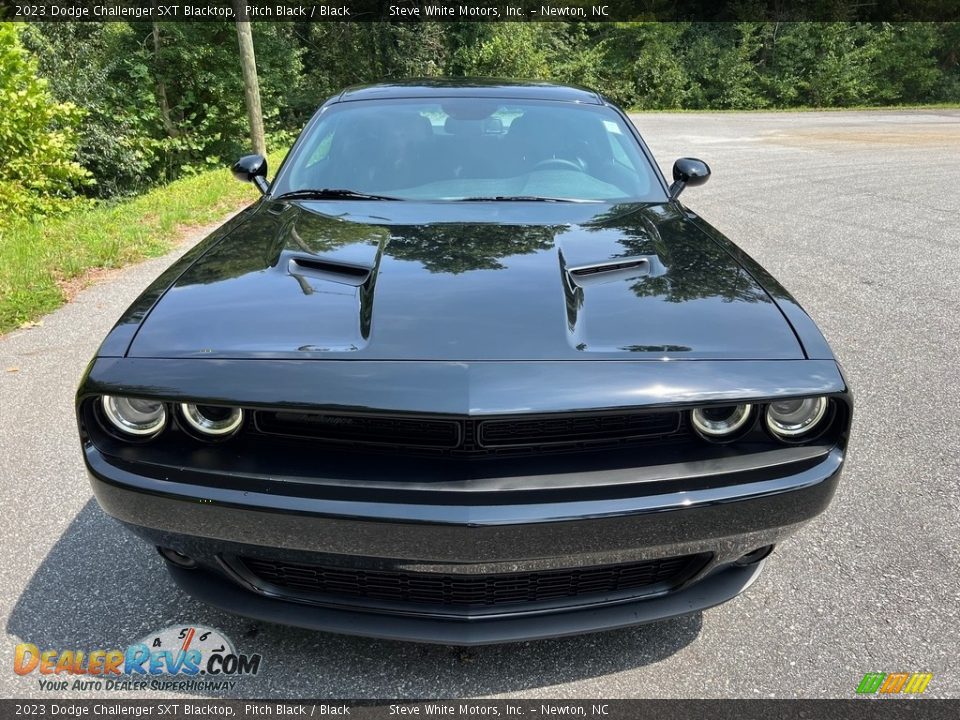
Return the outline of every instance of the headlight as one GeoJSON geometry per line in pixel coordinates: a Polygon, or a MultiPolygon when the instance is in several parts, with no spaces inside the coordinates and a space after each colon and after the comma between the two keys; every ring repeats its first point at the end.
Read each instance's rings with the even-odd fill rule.
{"type": "Polygon", "coordinates": [[[106,417],[115,428],[125,434],[141,437],[146,437],[158,434],[166,424],[166,411],[164,405],[161,401],[147,399],[110,396],[106,395],[101,398],[101,406],[106,417]]]}
{"type": "Polygon", "coordinates": [[[828,402],[826,397],[821,396],[809,398],[800,398],[773,402],[768,407],[766,413],[766,425],[775,436],[788,440],[795,439],[810,432],[816,428],[826,413],[828,402]]]}
{"type": "Polygon", "coordinates": [[[740,431],[746,429],[748,423],[752,416],[753,405],[748,404],[722,406],[694,409],[691,413],[691,421],[696,431],[707,440],[719,441],[732,439],[740,431]]]}
{"type": "Polygon", "coordinates": [[[184,403],[179,406],[184,419],[189,427],[201,434],[214,437],[224,437],[237,431],[243,422],[243,411],[239,408],[223,406],[188,404],[184,403]]]}

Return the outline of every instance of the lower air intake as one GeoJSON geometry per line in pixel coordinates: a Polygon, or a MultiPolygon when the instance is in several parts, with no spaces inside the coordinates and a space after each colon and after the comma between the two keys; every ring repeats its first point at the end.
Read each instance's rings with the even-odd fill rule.
{"type": "Polygon", "coordinates": [[[626,564],[511,574],[470,575],[364,570],[248,558],[240,559],[248,572],[275,592],[311,596],[318,600],[351,599],[362,605],[366,601],[465,609],[569,600],[676,586],[702,568],[708,559],[707,555],[688,555],[626,564]]]}

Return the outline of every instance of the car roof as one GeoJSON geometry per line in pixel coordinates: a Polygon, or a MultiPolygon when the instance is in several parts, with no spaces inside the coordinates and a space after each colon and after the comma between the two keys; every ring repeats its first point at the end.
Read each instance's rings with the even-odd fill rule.
{"type": "Polygon", "coordinates": [[[407,80],[349,87],[336,97],[335,102],[343,102],[378,99],[463,97],[544,100],[601,105],[605,103],[596,92],[580,87],[555,84],[543,81],[529,81],[483,78],[416,78],[407,80]]]}

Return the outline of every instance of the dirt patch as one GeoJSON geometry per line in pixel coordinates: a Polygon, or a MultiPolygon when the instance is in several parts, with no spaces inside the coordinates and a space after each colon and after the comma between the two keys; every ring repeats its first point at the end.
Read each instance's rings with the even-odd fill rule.
{"type": "Polygon", "coordinates": [[[92,268],[85,271],[79,275],[71,278],[64,278],[61,273],[54,272],[54,279],[63,296],[65,302],[69,302],[73,300],[79,292],[91,285],[104,280],[117,272],[119,268],[92,268]]]}

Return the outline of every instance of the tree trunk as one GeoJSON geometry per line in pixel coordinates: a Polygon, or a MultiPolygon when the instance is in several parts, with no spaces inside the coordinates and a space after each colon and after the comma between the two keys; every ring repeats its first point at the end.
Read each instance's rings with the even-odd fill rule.
{"type": "Polygon", "coordinates": [[[152,24],[152,35],[155,64],[155,71],[157,82],[157,96],[162,124],[167,135],[172,138],[179,136],[180,132],[171,117],[164,79],[164,69],[162,65],[160,47],[159,25],[155,20],[152,24]]]}
{"type": "Polygon", "coordinates": [[[248,115],[253,152],[265,156],[266,152],[260,94],[251,28],[249,20],[238,19],[245,16],[243,0],[234,0],[233,4],[237,17],[236,25],[239,44],[241,65],[243,74],[246,108],[248,115]]]}

